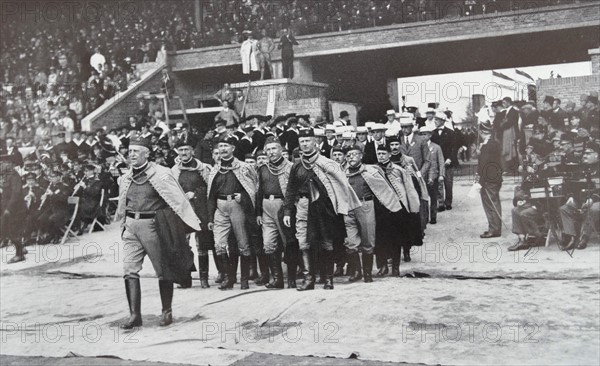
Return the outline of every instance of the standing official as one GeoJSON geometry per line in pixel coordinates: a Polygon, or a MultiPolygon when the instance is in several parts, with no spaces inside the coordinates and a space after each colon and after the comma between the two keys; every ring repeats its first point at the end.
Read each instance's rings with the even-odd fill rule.
{"type": "Polygon", "coordinates": [[[121,329],[130,329],[142,325],[141,304],[141,292],[139,275],[145,256],[148,255],[158,278],[162,307],[160,326],[172,324],[172,311],[173,283],[183,283],[189,276],[189,271],[193,264],[193,256],[185,237],[186,226],[194,230],[200,230],[200,222],[181,187],[168,168],[163,167],[149,161],[151,145],[147,139],[135,138],[130,141],[129,153],[132,169],[122,177],[119,194],[116,220],[120,220],[123,228],[122,237],[124,244],[124,274],[126,291],[131,315],[128,321],[121,325],[121,329]]]}
{"type": "Polygon", "coordinates": [[[314,265],[315,251],[321,248],[326,268],[326,282],[323,289],[333,289],[333,243],[336,230],[345,230],[335,226],[339,222],[338,215],[347,215],[349,211],[360,206],[360,201],[349,185],[347,178],[336,163],[331,160],[320,155],[316,148],[316,144],[313,129],[300,129],[299,134],[299,140],[301,156],[291,169],[284,205],[284,223],[287,227],[291,227],[291,214],[296,209],[296,235],[302,255],[302,260],[305,267],[303,284],[298,287],[299,291],[314,289],[315,277],[315,270],[314,265]]]}
{"type": "Polygon", "coordinates": [[[446,119],[445,113],[437,112],[434,121],[436,127],[431,136],[431,141],[441,147],[444,159],[444,174],[440,174],[440,177],[443,177],[439,185],[439,191],[438,202],[432,201],[431,205],[436,204],[440,212],[446,210],[452,210],[453,192],[453,184],[455,169],[459,166],[458,157],[458,146],[460,145],[457,133],[444,126],[446,119]]]}
{"type": "Polygon", "coordinates": [[[431,163],[428,176],[426,178],[427,188],[430,199],[430,224],[437,224],[437,216],[438,206],[437,199],[439,187],[438,182],[444,180],[445,169],[443,152],[440,146],[430,140],[433,132],[431,128],[427,126],[422,126],[419,131],[422,137],[426,141],[430,151],[431,163]]]}
{"type": "Polygon", "coordinates": [[[281,50],[282,66],[282,77],[287,78],[294,79],[294,65],[293,67],[294,55],[293,46],[299,44],[294,37],[287,28],[282,30],[282,35],[279,43],[277,48],[281,50]]]}
{"type": "Polygon", "coordinates": [[[250,245],[250,239],[246,220],[248,215],[254,216],[257,180],[256,171],[250,166],[234,157],[235,146],[237,142],[236,137],[224,135],[219,142],[219,148],[220,160],[213,168],[209,175],[208,182],[208,211],[209,219],[208,228],[214,232],[215,246],[224,277],[219,289],[224,290],[233,288],[235,275],[237,268],[231,266],[228,254],[228,238],[233,232],[241,258],[241,289],[248,289],[251,250],[250,245]]]}
{"type": "Polygon", "coordinates": [[[478,177],[481,188],[480,194],[483,206],[488,222],[488,230],[479,236],[482,238],[493,238],[501,236],[502,222],[501,216],[502,214],[499,193],[502,183],[502,160],[501,162],[502,147],[496,140],[492,138],[492,127],[487,120],[479,125],[480,136],[483,142],[481,146],[480,155],[478,165],[478,177]]]}

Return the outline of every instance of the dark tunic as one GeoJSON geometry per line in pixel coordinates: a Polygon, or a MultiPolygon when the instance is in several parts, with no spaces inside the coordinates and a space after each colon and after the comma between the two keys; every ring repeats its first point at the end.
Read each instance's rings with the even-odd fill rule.
{"type": "Polygon", "coordinates": [[[180,168],[179,183],[182,187],[184,192],[194,192],[194,198],[191,199],[190,202],[196,214],[199,218],[201,222],[201,231],[196,233],[196,240],[199,250],[208,250],[214,248],[214,244],[213,233],[207,227],[209,220],[207,200],[207,185],[199,170],[196,170],[199,164],[193,157],[190,161],[181,163],[180,168]]]}
{"type": "Polygon", "coordinates": [[[102,196],[102,183],[99,179],[95,178],[84,180],[86,187],[84,188],[79,188],[75,195],[80,196],[79,214],[79,218],[88,221],[92,221],[99,213],[101,194],[102,196]]]}
{"type": "Polygon", "coordinates": [[[126,211],[139,212],[154,212],[160,209],[168,208],[168,206],[159,194],[152,186],[145,172],[142,171],[145,167],[141,169],[133,169],[133,179],[126,196],[126,211]]]}
{"type": "MultiPolygon", "coordinates": [[[[264,165],[259,168],[258,173],[258,178],[259,184],[257,193],[256,206],[256,216],[262,216],[262,201],[265,196],[275,195],[276,196],[283,196],[278,176],[272,174],[267,165],[264,165]]],[[[278,167],[284,162],[283,156],[279,161],[274,164],[270,163],[267,164],[272,164],[274,167],[278,167]]]]}
{"type": "MultiPolygon", "coordinates": [[[[365,197],[373,196],[373,193],[367,183],[364,179],[361,174],[356,174],[349,177],[348,178],[350,184],[357,196],[361,199],[365,197]]],[[[355,173],[359,168],[350,168],[350,173],[355,173]]]]}
{"type": "MultiPolygon", "coordinates": [[[[247,195],[245,190],[233,172],[230,170],[223,174],[220,173],[216,175],[212,183],[211,192],[214,192],[212,199],[208,199],[208,206],[209,222],[214,222],[214,214],[216,210],[216,201],[220,195],[232,195],[236,193],[241,193],[243,197],[247,195]]],[[[233,160],[233,158],[229,160],[221,160],[221,167],[226,168],[231,167],[233,160]]]]}
{"type": "MultiPolygon", "coordinates": [[[[316,242],[328,240],[334,240],[345,235],[345,227],[343,219],[343,215],[337,215],[329,198],[325,187],[312,169],[308,170],[304,167],[302,161],[298,161],[292,166],[289,179],[284,202],[284,216],[290,216],[295,210],[295,205],[300,197],[306,197],[310,199],[307,228],[309,242],[316,242]],[[315,200],[311,194],[311,190],[315,194],[318,190],[318,198],[315,200]]],[[[312,154],[301,159],[313,158],[317,153],[316,151],[312,154]]]]}

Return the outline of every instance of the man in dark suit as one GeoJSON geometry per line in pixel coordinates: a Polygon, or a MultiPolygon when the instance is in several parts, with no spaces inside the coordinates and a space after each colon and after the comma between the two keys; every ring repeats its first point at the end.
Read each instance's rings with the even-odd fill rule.
{"type": "Polygon", "coordinates": [[[513,104],[511,97],[506,97],[501,101],[504,108],[504,115],[501,121],[501,135],[496,138],[501,141],[503,170],[513,172],[515,172],[519,164],[518,149],[519,125],[520,114],[517,108],[513,104]]]}
{"type": "Polygon", "coordinates": [[[408,113],[402,113],[400,120],[402,135],[400,143],[400,152],[413,158],[419,170],[422,177],[427,177],[430,167],[431,162],[430,157],[430,151],[427,145],[427,143],[413,132],[414,122],[412,115],[408,113]]]}
{"type": "MultiPolygon", "coordinates": [[[[400,142],[400,151],[402,155],[406,155],[413,158],[419,171],[415,172],[418,178],[427,179],[431,165],[430,150],[427,141],[418,136],[413,132],[415,120],[412,114],[405,112],[400,115],[400,123],[402,135],[400,142]]],[[[422,198],[427,195],[425,187],[421,193],[420,210],[421,228],[424,231],[429,220],[429,207],[427,199],[422,198]]],[[[405,251],[405,260],[409,257],[405,251]]]]}
{"type": "Polygon", "coordinates": [[[246,134],[238,142],[238,143],[235,155],[238,160],[244,160],[247,154],[252,154],[254,149],[253,146],[253,142],[254,126],[245,126],[243,130],[246,134]]]}
{"type": "Polygon", "coordinates": [[[439,185],[438,198],[439,198],[438,209],[439,212],[452,209],[453,189],[453,182],[454,170],[459,164],[457,155],[459,143],[457,140],[457,134],[450,129],[444,126],[446,119],[446,115],[441,112],[437,112],[434,119],[436,130],[432,132],[431,141],[433,142],[441,147],[444,158],[445,173],[442,180],[439,185]]]}
{"type": "Polygon", "coordinates": [[[294,75],[294,69],[293,65],[294,57],[293,45],[300,45],[295,39],[288,29],[282,29],[282,35],[278,47],[281,51],[282,63],[282,74],[283,78],[288,78],[293,79],[294,75]]]}
{"type": "Polygon", "coordinates": [[[288,151],[293,152],[295,148],[299,147],[298,136],[298,121],[294,116],[288,119],[287,125],[288,123],[288,128],[280,137],[282,144],[288,151]]]}
{"type": "Polygon", "coordinates": [[[502,220],[501,201],[500,203],[499,193],[502,183],[501,145],[492,137],[492,127],[487,121],[480,124],[479,130],[481,139],[483,140],[480,151],[480,155],[478,165],[478,179],[481,186],[480,194],[483,206],[488,222],[488,230],[479,236],[482,238],[493,238],[501,236],[502,220]]]}
{"type": "Polygon", "coordinates": [[[381,123],[377,123],[372,125],[371,129],[372,133],[372,139],[365,144],[364,156],[363,161],[366,164],[375,164],[378,162],[377,157],[377,148],[380,146],[387,147],[387,142],[385,136],[385,132],[387,129],[385,125],[381,123]]]}
{"type": "Polygon", "coordinates": [[[331,158],[331,151],[332,147],[327,143],[327,141],[324,130],[319,128],[315,128],[313,129],[314,131],[315,137],[317,141],[317,147],[319,151],[320,155],[325,156],[323,157],[331,158]]]}

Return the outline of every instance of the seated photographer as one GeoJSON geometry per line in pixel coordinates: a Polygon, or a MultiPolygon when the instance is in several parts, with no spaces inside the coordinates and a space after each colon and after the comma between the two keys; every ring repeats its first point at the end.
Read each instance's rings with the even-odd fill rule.
{"type": "Polygon", "coordinates": [[[591,178],[598,178],[598,155],[600,151],[600,146],[596,143],[588,143],[583,153],[581,161],[580,171],[585,175],[587,183],[588,189],[582,189],[579,187],[569,190],[572,192],[566,203],[559,208],[559,211],[563,229],[562,246],[563,250],[584,249],[587,245],[592,229],[598,224],[593,222],[583,229],[582,226],[583,221],[593,220],[594,216],[597,218],[597,212],[598,206],[594,204],[593,197],[597,197],[597,191],[595,195],[593,190],[597,190],[591,178]]]}

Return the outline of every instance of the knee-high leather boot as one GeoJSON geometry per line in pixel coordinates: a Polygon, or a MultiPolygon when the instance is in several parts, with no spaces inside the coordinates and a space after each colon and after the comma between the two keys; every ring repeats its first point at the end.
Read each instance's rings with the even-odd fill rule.
{"type": "Polygon", "coordinates": [[[213,259],[218,272],[217,280],[216,278],[215,282],[218,283],[222,283],[223,277],[223,272],[222,267],[217,254],[215,250],[213,250],[213,259]]]}
{"type": "Polygon", "coordinates": [[[236,254],[231,254],[230,258],[229,256],[230,262],[230,266],[228,267],[230,270],[229,274],[230,280],[233,284],[237,283],[237,272],[239,260],[239,254],[235,253],[236,254]]]}
{"type": "Polygon", "coordinates": [[[257,261],[258,255],[253,252],[255,251],[253,251],[250,257],[250,262],[249,280],[256,280],[258,277],[257,261]]]}
{"type": "Polygon", "coordinates": [[[130,317],[126,323],[121,324],[120,328],[127,330],[132,329],[135,327],[142,326],[141,303],[141,293],[140,282],[139,278],[125,278],[125,285],[126,293],[130,311],[130,317]]]}
{"type": "Polygon", "coordinates": [[[303,274],[304,278],[303,283],[297,287],[297,291],[314,290],[314,286],[315,282],[314,278],[313,259],[313,254],[310,249],[301,251],[302,255],[302,262],[304,266],[303,274]]]}
{"type": "MultiPolygon", "coordinates": [[[[298,261],[298,249],[291,249],[286,252],[286,256],[287,274],[288,278],[287,279],[287,288],[296,288],[297,271],[298,261]]],[[[282,275],[283,277],[283,272],[282,275]]]]}
{"type": "Polygon", "coordinates": [[[273,279],[270,283],[266,284],[266,288],[284,289],[283,272],[281,261],[281,253],[277,251],[269,255],[269,262],[272,275],[273,279]]]}
{"type": "Polygon", "coordinates": [[[159,323],[160,326],[165,326],[169,325],[173,322],[172,313],[173,284],[173,282],[164,280],[159,280],[159,286],[162,308],[162,312],[161,319],[159,323]]]}
{"type": "Polygon", "coordinates": [[[364,282],[369,283],[369,282],[373,282],[372,276],[373,264],[373,254],[369,254],[363,253],[362,257],[363,273],[364,282]]]}
{"type": "Polygon", "coordinates": [[[208,255],[200,255],[198,256],[199,264],[199,277],[201,285],[201,288],[208,288],[210,287],[208,282],[209,264],[209,259],[208,255]]]}
{"type": "Polygon", "coordinates": [[[260,276],[255,280],[256,285],[265,285],[269,283],[270,269],[270,260],[269,256],[262,252],[257,256],[260,272],[260,276]]]}
{"type": "Polygon", "coordinates": [[[233,281],[229,274],[233,271],[230,269],[231,263],[230,265],[230,260],[227,254],[221,254],[217,256],[220,264],[223,276],[221,284],[218,288],[221,290],[233,289],[233,281]]]}
{"type": "Polygon", "coordinates": [[[392,276],[395,277],[399,276],[399,270],[401,255],[400,251],[403,250],[399,247],[398,247],[393,250],[392,257],[392,276]]]}
{"type": "Polygon", "coordinates": [[[353,263],[352,267],[354,271],[353,273],[350,273],[350,277],[348,279],[349,282],[354,282],[359,280],[362,279],[362,272],[361,268],[360,256],[358,252],[354,252],[356,253],[349,254],[349,262],[353,263]]]}
{"type": "MultiPolygon", "coordinates": [[[[331,289],[330,290],[334,289],[333,280],[334,266],[334,262],[333,251],[326,251],[322,251],[323,255],[323,259],[325,268],[325,283],[323,288],[327,290],[331,289]]],[[[360,259],[359,264],[360,266],[360,259]]]]}
{"type": "Polygon", "coordinates": [[[248,283],[251,264],[251,260],[252,262],[251,256],[241,256],[241,276],[240,281],[242,290],[249,289],[249,285],[248,283]]]}

